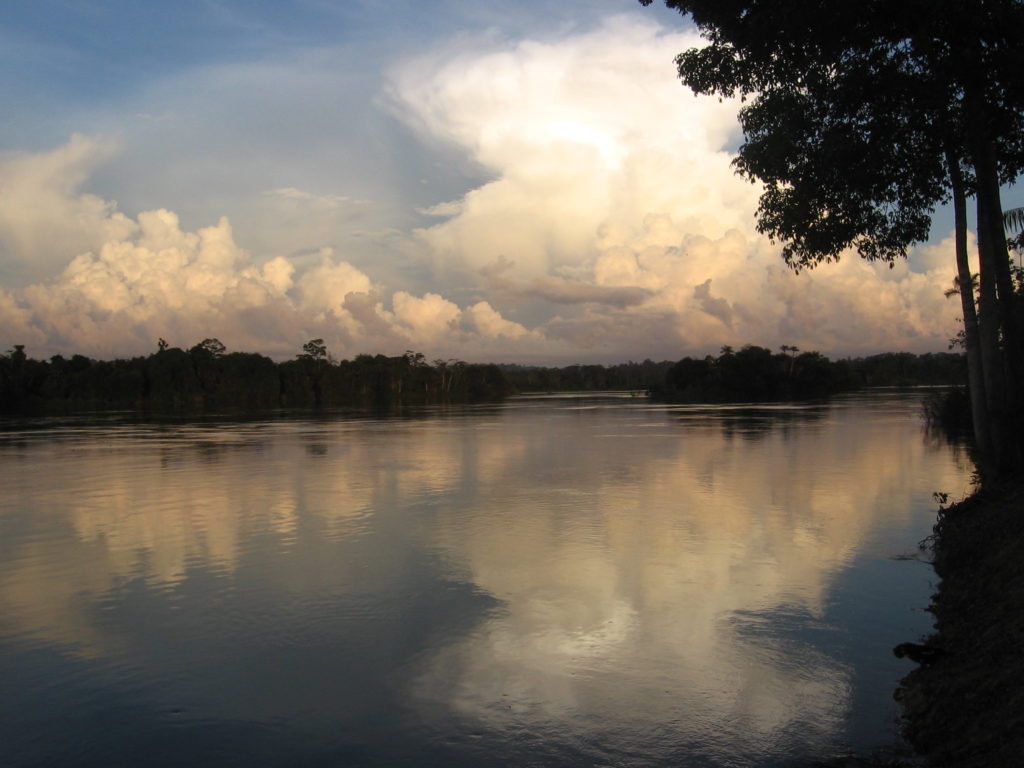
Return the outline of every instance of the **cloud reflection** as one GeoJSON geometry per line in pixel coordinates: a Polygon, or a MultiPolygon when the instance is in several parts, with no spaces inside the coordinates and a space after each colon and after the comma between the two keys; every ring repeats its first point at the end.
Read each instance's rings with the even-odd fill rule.
{"type": "Polygon", "coordinates": [[[904,410],[890,417],[843,406],[802,410],[798,429],[785,417],[750,434],[722,427],[737,420],[731,409],[539,405],[526,399],[492,411],[376,421],[329,420],[190,427],[133,427],[62,438],[5,442],[2,480],[16,501],[4,519],[8,542],[0,582],[4,632],[76,649],[83,656],[115,655],[140,642],[146,628],[106,624],[98,607],[130,583],[156,594],[173,594],[204,573],[224,579],[194,599],[226,602],[224,621],[259,636],[262,601],[289,596],[288,647],[322,635],[317,622],[330,622],[341,595],[358,596],[359,611],[390,615],[417,594],[434,594],[458,583],[489,599],[456,631],[406,639],[409,647],[384,678],[399,688],[419,718],[440,729],[465,720],[493,734],[578,739],[595,759],[614,759],[618,743],[644,750],[706,748],[710,732],[737,748],[769,751],[782,737],[813,744],[834,734],[848,711],[848,671],[801,634],[823,628],[833,577],[867,547],[878,527],[907,519],[935,487],[963,488],[965,472],[944,449],[925,443],[904,410]],[[436,570],[428,579],[407,564],[426,555],[436,570]]]}
{"type": "MultiPolygon", "coordinates": [[[[757,442],[731,439],[704,418],[681,419],[677,433],[665,433],[661,424],[636,424],[620,433],[591,435],[585,451],[567,454],[561,440],[540,440],[529,430],[503,432],[501,461],[479,497],[501,513],[450,514],[437,529],[441,544],[474,583],[501,600],[505,608],[485,628],[439,651],[423,672],[417,690],[425,702],[444,705],[504,732],[529,727],[559,735],[568,726],[597,743],[614,744],[619,734],[607,732],[611,722],[624,732],[645,733],[662,728],[698,741],[711,729],[756,754],[770,734],[792,727],[810,744],[831,733],[847,714],[846,670],[806,642],[771,631],[749,632],[760,618],[779,611],[801,615],[806,626],[820,626],[834,574],[854,557],[881,515],[906,516],[926,491],[918,485],[923,465],[935,470],[935,458],[920,441],[906,441],[906,423],[865,425],[840,411],[826,417],[840,422],[794,432],[772,431],[757,442]],[[536,478],[526,489],[516,478],[536,478]]],[[[958,483],[958,469],[945,466],[941,482],[958,483]]]]}

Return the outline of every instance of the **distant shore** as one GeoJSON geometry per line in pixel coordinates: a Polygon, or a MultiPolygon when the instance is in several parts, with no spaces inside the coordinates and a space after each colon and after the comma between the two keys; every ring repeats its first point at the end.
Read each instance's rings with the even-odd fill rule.
{"type": "Polygon", "coordinates": [[[187,350],[170,346],[160,338],[157,351],[147,356],[101,361],[76,354],[69,358],[54,354],[48,361],[31,358],[20,343],[0,358],[0,413],[14,415],[67,414],[106,410],[131,410],[149,413],[195,413],[236,410],[267,412],[284,408],[386,408],[405,405],[492,402],[518,392],[634,390],[648,392],[653,400],[674,403],[771,402],[816,399],[871,386],[962,385],[966,376],[964,357],[953,353],[884,353],[863,358],[832,361],[819,353],[784,345],[780,354],[755,345],[722,348],[720,356],[656,362],[648,360],[606,366],[573,364],[562,368],[426,359],[425,355],[410,350],[399,356],[361,354],[350,360],[334,360],[321,339],[311,339],[294,359],[276,362],[258,353],[229,352],[217,338],[207,338],[187,350]]]}

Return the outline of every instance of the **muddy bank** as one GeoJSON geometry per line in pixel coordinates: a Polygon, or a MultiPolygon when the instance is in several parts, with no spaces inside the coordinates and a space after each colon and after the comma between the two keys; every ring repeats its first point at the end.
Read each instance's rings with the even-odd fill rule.
{"type": "Polygon", "coordinates": [[[940,512],[934,540],[934,567],[941,580],[930,609],[935,617],[935,633],[918,646],[906,647],[907,655],[922,664],[902,680],[897,695],[904,709],[904,734],[917,751],[926,757],[930,766],[972,767],[1024,766],[1024,478],[1018,482],[983,491],[940,512]]]}

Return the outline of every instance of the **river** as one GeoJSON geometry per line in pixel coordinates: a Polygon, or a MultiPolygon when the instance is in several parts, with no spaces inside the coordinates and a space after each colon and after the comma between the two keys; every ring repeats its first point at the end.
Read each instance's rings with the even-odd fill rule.
{"type": "Polygon", "coordinates": [[[967,456],[923,434],[919,392],[873,391],[818,404],[751,406],[663,406],[625,395],[520,397],[496,405],[419,409],[382,419],[350,414],[146,421],[124,415],[0,421],[0,764],[7,766],[570,766],[778,766],[896,742],[895,682],[911,667],[889,649],[928,632],[934,575],[915,548],[934,523],[936,491],[957,499],[970,491],[967,456]]]}

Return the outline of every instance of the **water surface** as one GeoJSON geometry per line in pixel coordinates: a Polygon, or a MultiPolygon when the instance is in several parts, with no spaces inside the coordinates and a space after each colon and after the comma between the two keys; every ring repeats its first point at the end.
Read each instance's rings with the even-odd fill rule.
{"type": "Polygon", "coordinates": [[[117,417],[3,422],[0,431],[0,764],[7,766],[681,765],[694,766],[771,766],[890,744],[896,733],[892,688],[910,665],[891,656],[890,647],[928,631],[931,570],[911,555],[934,521],[933,491],[962,496],[970,489],[967,459],[923,436],[916,393],[878,392],[817,405],[670,407],[627,397],[525,397],[494,406],[420,410],[393,418],[317,417],[159,423],[117,417]]]}

